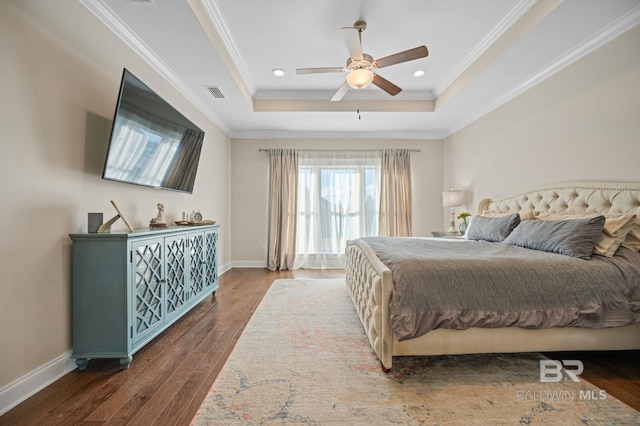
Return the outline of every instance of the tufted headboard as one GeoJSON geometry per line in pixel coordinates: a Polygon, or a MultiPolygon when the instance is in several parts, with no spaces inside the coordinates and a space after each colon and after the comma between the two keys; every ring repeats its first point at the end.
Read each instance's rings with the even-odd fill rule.
{"type": "Polygon", "coordinates": [[[506,213],[540,213],[544,212],[557,213],[576,213],[581,212],[634,214],[640,216],[640,183],[616,182],[574,182],[544,186],[538,189],[505,198],[483,199],[478,206],[478,214],[488,211],[506,213]]]}

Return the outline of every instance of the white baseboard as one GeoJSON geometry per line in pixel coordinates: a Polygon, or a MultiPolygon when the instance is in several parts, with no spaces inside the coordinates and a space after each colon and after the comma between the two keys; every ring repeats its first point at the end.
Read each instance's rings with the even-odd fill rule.
{"type": "Polygon", "coordinates": [[[257,260],[255,261],[236,261],[232,262],[232,268],[267,268],[266,264],[264,260],[257,260]]]}
{"type": "Polygon", "coordinates": [[[231,262],[229,262],[223,265],[219,265],[218,270],[218,276],[219,276],[230,270],[233,267],[231,262]]]}
{"type": "MultiPolygon", "coordinates": [[[[70,372],[77,368],[75,360],[71,358],[72,351],[69,351],[35,370],[0,389],[0,416],[70,372]]],[[[238,261],[224,264],[219,269],[219,276],[234,268],[266,268],[264,261],[238,261]]]]}
{"type": "Polygon", "coordinates": [[[0,389],[0,415],[2,415],[60,378],[77,368],[75,362],[71,357],[72,352],[70,351],[40,367],[15,381],[0,389]]]}

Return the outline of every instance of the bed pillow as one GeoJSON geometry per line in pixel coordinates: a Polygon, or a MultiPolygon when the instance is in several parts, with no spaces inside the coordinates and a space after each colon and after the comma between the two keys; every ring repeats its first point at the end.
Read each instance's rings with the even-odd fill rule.
{"type": "Polygon", "coordinates": [[[593,218],[549,221],[541,220],[524,221],[503,241],[505,243],[536,250],[551,252],[584,259],[590,259],[597,240],[601,236],[605,221],[605,217],[601,215],[593,218]]]}
{"type": "MultiPolygon", "coordinates": [[[[634,227],[637,217],[633,215],[620,214],[604,214],[605,222],[603,230],[594,247],[594,253],[607,257],[612,257],[618,249],[626,240],[629,233],[634,227]]],[[[578,219],[592,218],[601,215],[597,213],[544,213],[537,217],[542,220],[555,220],[578,219]]]]}
{"type": "Polygon", "coordinates": [[[467,239],[476,240],[483,240],[493,242],[501,242],[517,227],[520,222],[520,216],[516,213],[500,217],[492,217],[476,216],[471,222],[465,235],[467,239]]]}
{"type": "Polygon", "coordinates": [[[640,252],[640,217],[637,217],[635,221],[633,226],[627,235],[625,240],[622,244],[622,246],[632,250],[636,252],[640,252]]]}
{"type": "Polygon", "coordinates": [[[605,223],[602,235],[596,243],[594,249],[594,253],[608,257],[612,257],[618,249],[625,241],[629,233],[635,225],[636,219],[636,215],[614,215],[616,216],[605,215],[605,223]]]}

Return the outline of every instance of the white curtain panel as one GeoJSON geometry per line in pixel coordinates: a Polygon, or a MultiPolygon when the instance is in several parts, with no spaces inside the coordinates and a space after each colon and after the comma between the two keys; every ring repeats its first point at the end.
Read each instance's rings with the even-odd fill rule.
{"type": "Polygon", "coordinates": [[[378,236],[378,211],[380,203],[380,183],[381,151],[299,151],[298,185],[297,204],[298,208],[296,238],[296,252],[294,268],[344,268],[344,254],[347,240],[368,236],[378,236]]]}

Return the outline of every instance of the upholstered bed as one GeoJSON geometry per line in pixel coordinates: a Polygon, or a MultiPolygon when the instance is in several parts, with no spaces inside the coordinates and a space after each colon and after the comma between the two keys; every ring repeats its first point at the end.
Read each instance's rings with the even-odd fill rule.
{"type": "MultiPolygon", "coordinates": [[[[516,252],[516,256],[549,262],[556,258],[570,266],[591,270],[570,285],[581,294],[588,292],[580,287],[585,280],[599,271],[599,263],[606,269],[621,269],[621,295],[615,295],[615,300],[625,299],[627,313],[609,312],[607,307],[592,316],[599,325],[590,324],[589,315],[579,321],[563,321],[562,315],[546,315],[557,322],[545,322],[542,329],[535,326],[540,319],[526,316],[508,326],[503,318],[490,324],[483,318],[470,317],[473,321],[466,325],[455,317],[431,319],[429,326],[420,332],[402,334],[397,321],[397,305],[401,295],[398,284],[405,266],[399,266],[381,251],[386,243],[402,244],[403,240],[368,239],[364,238],[351,241],[347,244],[345,266],[347,287],[372,347],[386,370],[391,368],[393,356],[582,350],[613,350],[640,349],[640,313],[639,286],[638,241],[633,243],[633,249],[621,247],[606,256],[594,255],[587,260],[554,253],[548,253],[498,242],[475,241],[470,243],[458,240],[415,239],[420,241],[407,240],[407,259],[411,250],[420,257],[440,257],[439,245],[450,244],[454,251],[485,252],[484,258],[469,260],[470,255],[461,254],[461,260],[445,263],[442,271],[427,273],[420,280],[441,281],[427,298],[434,299],[447,290],[452,276],[463,275],[465,262],[479,262],[471,270],[484,263],[497,263],[492,260],[501,256],[503,251],[516,252]],[[425,252],[432,252],[434,256],[421,254],[421,250],[425,252]],[[458,269],[449,273],[446,267],[458,269]]],[[[526,225],[538,225],[546,215],[553,219],[577,216],[640,216],[640,183],[580,182],[547,186],[506,198],[481,200],[477,217],[503,217],[518,213],[518,218],[534,219],[526,225]]],[[[552,275],[540,275],[539,280],[544,282],[556,279],[549,289],[562,285],[563,281],[552,275]]],[[[640,219],[631,219],[627,228],[637,233],[640,228],[640,219]]],[[[528,275],[543,268],[531,263],[528,275]]],[[[423,265],[438,265],[423,259],[423,265]]],[[[505,292],[504,287],[497,287],[499,292],[505,292]]],[[[410,278],[419,275],[403,274],[410,278]]],[[[402,254],[396,254],[395,258],[403,258],[402,254]]],[[[496,268],[504,271],[504,264],[496,268]]],[[[599,278],[593,280],[596,286],[599,278]]]]}

